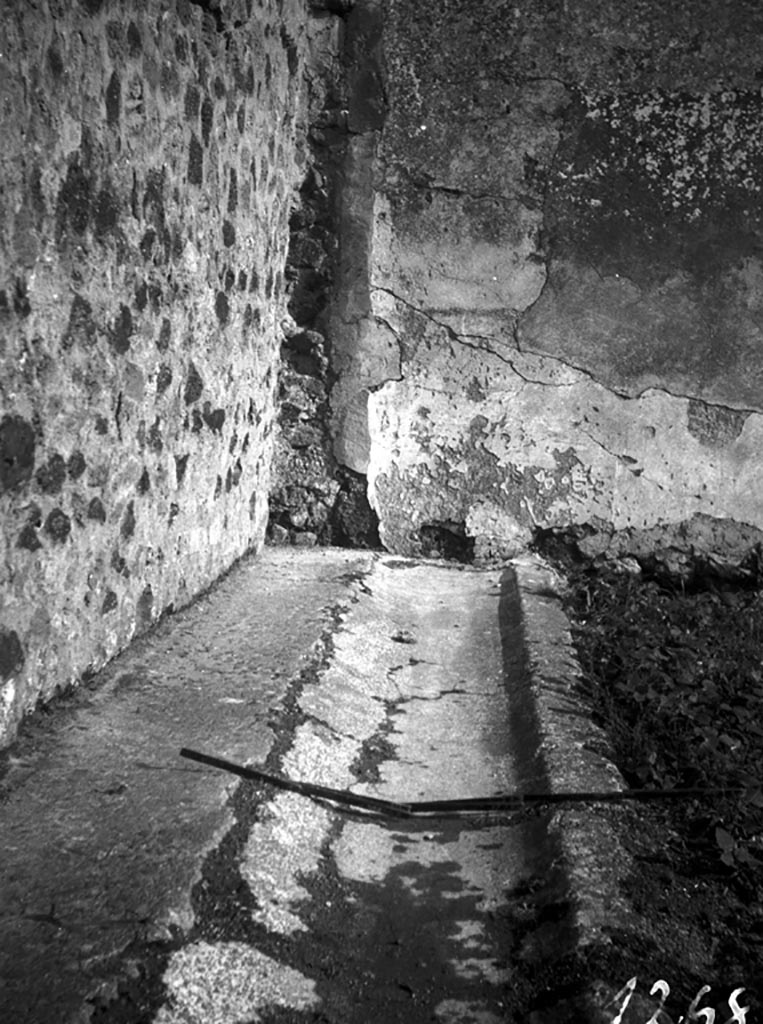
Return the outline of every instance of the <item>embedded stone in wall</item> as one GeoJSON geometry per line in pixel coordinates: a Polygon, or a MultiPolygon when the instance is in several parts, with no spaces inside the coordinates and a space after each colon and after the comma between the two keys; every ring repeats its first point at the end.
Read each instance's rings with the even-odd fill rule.
{"type": "Polygon", "coordinates": [[[285,331],[281,349],[282,363],[279,378],[279,412],[270,495],[270,538],[275,541],[326,543],[331,541],[330,517],[340,486],[335,477],[336,466],[331,454],[327,426],[328,399],[326,377],[327,366],[323,337],[316,331],[302,331],[288,318],[281,326],[285,331]]]}
{"type": "Polygon", "coordinates": [[[0,422],[0,490],[5,491],[11,490],[23,484],[31,477],[35,462],[35,433],[30,423],[20,416],[5,414],[0,422]]]}
{"type": "Polygon", "coordinates": [[[24,652],[17,634],[14,630],[10,630],[0,627],[0,677],[5,681],[11,678],[22,668],[25,659],[24,652]]]}
{"type": "Polygon", "coordinates": [[[690,433],[702,443],[710,447],[722,448],[732,443],[739,437],[750,414],[733,409],[712,405],[693,399],[688,401],[687,412],[687,426],[690,433]]]}

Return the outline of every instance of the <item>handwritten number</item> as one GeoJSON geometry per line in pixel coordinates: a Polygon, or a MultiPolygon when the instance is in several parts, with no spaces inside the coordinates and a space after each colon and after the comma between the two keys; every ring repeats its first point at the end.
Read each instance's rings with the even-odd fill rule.
{"type": "Polygon", "coordinates": [[[613,1019],[612,1024],[622,1024],[622,1020],[625,1012],[635,990],[637,982],[637,977],[633,976],[626,984],[614,997],[613,1002],[617,1002],[619,999],[624,998],[618,1013],[613,1019]]]}
{"type": "Polygon", "coordinates": [[[653,985],[650,991],[650,996],[654,996],[658,991],[661,995],[661,999],[652,1016],[645,1024],[659,1024],[659,1016],[665,1004],[667,998],[670,993],[670,986],[665,980],[658,980],[653,985]]]}
{"type": "MultiPolygon", "coordinates": [[[[683,1022],[693,1022],[700,1019],[700,1015],[697,1011],[698,1004],[703,997],[711,990],[711,986],[704,985],[698,992],[694,999],[691,1003],[688,1008],[686,1017],[679,1018],[679,1024],[683,1022]]],[[[706,1017],[706,1024],[713,1024],[715,1014],[712,1010],[712,1017],[709,1021],[706,1017]]]]}
{"type": "Polygon", "coordinates": [[[712,1008],[703,1008],[695,1011],[695,1019],[703,1018],[706,1024],[714,1024],[715,1020],[715,1010],[712,1008]]]}
{"type": "MultiPolygon", "coordinates": [[[[699,1008],[699,1003],[707,993],[711,991],[711,986],[704,984],[688,1007],[686,1015],[679,1018],[678,1024],[690,1024],[701,1021],[705,1024],[715,1024],[716,1010],[708,1007],[699,1008]]],[[[610,1024],[622,1024],[624,1015],[635,990],[638,979],[634,975],[613,998],[609,1005],[615,1005],[620,1001],[620,1009],[610,1024]]],[[[738,1000],[746,989],[737,987],[730,995],[728,1001],[732,1014],[723,1024],[746,1024],[746,1016],[750,1006],[740,1006],[738,1000]]],[[[660,995],[660,1001],[646,1024],[660,1024],[659,1018],[670,992],[670,985],[665,980],[658,980],[651,986],[650,996],[660,995]]]]}
{"type": "Polygon", "coordinates": [[[732,1011],[732,1016],[723,1024],[745,1024],[746,1020],[746,1014],[750,1008],[749,1006],[739,1007],[738,998],[745,990],[744,988],[738,988],[733,991],[729,997],[729,1006],[732,1011]]]}

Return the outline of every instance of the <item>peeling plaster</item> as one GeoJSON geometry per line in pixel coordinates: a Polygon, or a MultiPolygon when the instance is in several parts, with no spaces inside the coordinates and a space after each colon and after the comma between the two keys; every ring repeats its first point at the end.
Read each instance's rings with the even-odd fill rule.
{"type": "Polygon", "coordinates": [[[723,23],[752,33],[731,50],[718,35],[718,4],[677,2],[669,8],[649,0],[625,11],[598,0],[569,0],[562,9],[532,2],[520,7],[502,0],[395,0],[384,28],[388,112],[368,173],[375,195],[363,257],[368,315],[394,335],[399,361],[369,382],[364,365],[371,355],[360,345],[344,386],[363,385],[363,456],[384,542],[393,550],[415,552],[419,528],[434,521],[464,526],[479,558],[507,557],[541,529],[575,529],[598,551],[627,544],[721,545],[738,553],[763,537],[761,396],[763,392],[763,136],[763,97],[749,70],[763,34],[763,21],[748,3],[723,23]]]}
{"type": "Polygon", "coordinates": [[[721,453],[691,432],[689,413],[698,403],[654,389],[636,398],[621,396],[581,374],[557,388],[531,379],[524,361],[536,358],[517,351],[510,362],[488,349],[458,344],[430,317],[423,341],[406,370],[405,380],[386,384],[369,397],[371,457],[368,473],[371,501],[380,517],[382,539],[395,550],[415,551],[417,526],[433,517],[479,523],[478,509],[486,504],[509,516],[514,534],[528,536],[534,529],[565,528],[601,520],[616,530],[646,530],[659,523],[680,523],[702,513],[718,519],[736,518],[763,530],[763,505],[758,486],[763,448],[763,416],[746,414],[736,437],[728,439],[721,453]],[[462,381],[472,382],[466,393],[462,381]]]}

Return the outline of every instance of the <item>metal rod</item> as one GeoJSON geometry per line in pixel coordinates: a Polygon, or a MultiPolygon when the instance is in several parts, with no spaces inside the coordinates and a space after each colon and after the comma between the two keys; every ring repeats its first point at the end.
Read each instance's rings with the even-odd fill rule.
{"type": "Polygon", "coordinates": [[[440,815],[474,813],[519,809],[529,805],[592,802],[648,801],[664,799],[700,799],[704,797],[743,793],[748,787],[722,787],[671,789],[635,789],[587,792],[566,792],[509,794],[486,797],[399,803],[394,801],[352,793],[313,783],[290,780],[259,769],[240,765],[224,759],[182,747],[179,756],[217,768],[250,780],[258,781],[309,797],[329,800],[338,804],[399,818],[407,818],[419,815],[440,815]]]}

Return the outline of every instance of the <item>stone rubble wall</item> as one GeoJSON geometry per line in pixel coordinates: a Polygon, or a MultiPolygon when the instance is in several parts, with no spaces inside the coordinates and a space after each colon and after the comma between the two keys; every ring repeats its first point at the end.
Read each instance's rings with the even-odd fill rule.
{"type": "Polygon", "coordinates": [[[587,553],[648,556],[660,550],[740,565],[763,540],[763,316],[763,102],[760,67],[763,13],[752,0],[621,4],[611,0],[515,3],[502,0],[366,0],[382,17],[384,123],[358,139],[349,172],[357,187],[346,208],[355,211],[356,288],[346,320],[343,380],[335,396],[336,449],[356,471],[366,473],[384,545],[403,554],[423,552],[433,526],[466,535],[478,559],[508,558],[549,529],[574,535],[587,553]]]}
{"type": "Polygon", "coordinates": [[[299,137],[310,35],[334,15],[308,9],[305,0],[169,0],[158,5],[142,0],[32,0],[11,5],[4,15],[0,78],[0,516],[2,523],[0,635],[0,746],[11,738],[23,713],[100,666],[168,609],[188,603],[245,552],[262,544],[266,522],[281,322],[287,305],[284,275],[290,207],[301,177],[299,137]]]}
{"type": "Polygon", "coordinates": [[[282,325],[281,365],[279,376],[279,408],[273,461],[268,538],[272,543],[307,545],[331,543],[331,515],[340,489],[328,426],[328,347],[325,328],[325,316],[337,254],[337,241],[334,226],[334,168],[346,143],[344,80],[341,58],[344,36],[344,22],[335,18],[336,37],[325,51],[320,88],[312,90],[306,112],[305,151],[305,173],[290,221],[290,241],[286,266],[289,317],[282,325]]]}
{"type": "Polygon", "coordinates": [[[365,46],[370,21],[366,3],[355,6],[353,0],[328,0],[327,8],[341,16],[334,20],[335,35],[329,45],[311,47],[313,61],[320,65],[321,75],[310,92],[307,110],[305,174],[290,221],[291,234],[286,270],[289,318],[284,322],[279,391],[279,409],[273,462],[268,538],[271,543],[307,546],[322,544],[366,548],[379,546],[378,521],[368,502],[366,477],[355,471],[343,452],[335,451],[332,410],[343,387],[346,323],[336,314],[345,308],[348,270],[367,261],[357,261],[346,229],[349,202],[356,196],[346,177],[348,164],[364,126],[357,113],[369,91],[375,101],[377,89],[365,85],[373,64],[365,46]]]}

